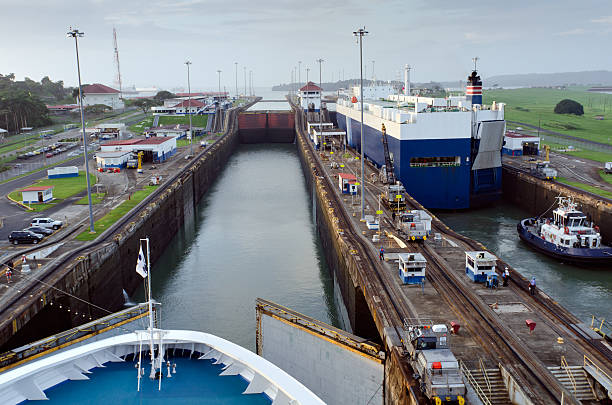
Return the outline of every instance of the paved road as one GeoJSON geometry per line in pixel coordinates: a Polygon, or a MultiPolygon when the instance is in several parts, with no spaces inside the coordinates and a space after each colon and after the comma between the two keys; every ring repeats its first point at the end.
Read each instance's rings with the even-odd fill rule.
{"type": "MultiPolygon", "coordinates": [[[[54,213],[61,211],[65,211],[65,208],[84,195],[85,191],[76,196],[72,197],[41,213],[30,212],[25,210],[21,207],[9,200],[6,195],[15,190],[29,185],[47,176],[47,169],[45,169],[11,181],[0,185],[0,218],[2,225],[0,228],[0,246],[8,245],[8,236],[11,231],[21,229],[28,226],[32,218],[40,216],[48,216],[52,217],[54,213]]],[[[42,139],[37,143],[29,146],[35,148],[50,144],[65,138],[80,138],[81,134],[80,129],[76,128],[55,135],[49,138],[42,139]]],[[[116,121],[124,122],[129,125],[142,119],[142,113],[137,111],[132,114],[116,121]]],[[[78,166],[80,167],[84,165],[84,159],[82,155],[61,164],[67,166],[78,166]]],[[[32,163],[36,161],[35,159],[47,159],[41,155],[41,157],[29,159],[18,163],[32,163]]],[[[57,156],[64,160],[69,152],[57,156]]],[[[95,162],[90,161],[90,169],[95,168],[95,162]]],[[[112,121],[116,120],[112,118],[104,121],[112,121]]]]}
{"type": "MultiPolygon", "coordinates": [[[[67,203],[66,201],[42,213],[29,212],[11,201],[7,198],[7,194],[15,190],[29,185],[40,179],[46,178],[47,174],[47,170],[42,170],[0,185],[0,216],[3,220],[3,225],[0,229],[0,244],[4,244],[8,237],[11,231],[24,228],[29,225],[30,219],[39,216],[48,216],[60,209],[67,203]]],[[[79,166],[83,165],[84,160],[81,155],[68,162],[62,164],[65,165],[79,166]]]]}

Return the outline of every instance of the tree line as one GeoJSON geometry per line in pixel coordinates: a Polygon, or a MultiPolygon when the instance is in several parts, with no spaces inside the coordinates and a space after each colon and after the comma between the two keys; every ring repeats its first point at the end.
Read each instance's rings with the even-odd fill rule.
{"type": "Polygon", "coordinates": [[[13,73],[6,75],[0,74],[0,127],[11,132],[19,132],[22,127],[38,127],[48,125],[52,123],[44,101],[55,103],[64,102],[74,102],[71,98],[71,89],[64,88],[63,81],[52,82],[47,75],[38,82],[26,77],[23,81],[15,81],[15,75],[13,73]]]}

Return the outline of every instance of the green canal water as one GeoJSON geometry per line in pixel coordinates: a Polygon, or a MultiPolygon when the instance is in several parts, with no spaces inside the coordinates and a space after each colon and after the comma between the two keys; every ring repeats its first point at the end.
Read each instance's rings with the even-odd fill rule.
{"type": "MultiPolygon", "coordinates": [[[[153,268],[153,297],[162,303],[162,327],[198,330],[215,334],[254,351],[256,326],[255,299],[261,297],[337,326],[338,318],[334,303],[333,286],[313,220],[311,194],[305,183],[295,144],[266,144],[262,145],[241,145],[231,157],[224,169],[196,209],[194,217],[178,233],[153,268]]],[[[140,291],[134,299],[140,302],[143,296],[140,291]]]]}
{"type": "MultiPolygon", "coordinates": [[[[194,215],[177,234],[153,269],[153,296],[162,303],[162,327],[200,330],[215,334],[252,350],[255,346],[255,301],[257,297],[265,298],[338,327],[339,317],[334,301],[333,286],[313,220],[312,199],[304,180],[295,145],[280,144],[240,145],[195,211],[194,215]]],[[[464,212],[441,212],[436,214],[455,230],[481,242],[527,277],[535,276],[539,287],[586,322],[590,322],[592,314],[612,320],[612,270],[582,268],[560,263],[533,251],[521,242],[516,232],[516,223],[529,214],[509,204],[502,203],[494,207],[464,212]]],[[[143,298],[141,290],[134,299],[140,302],[143,298]]]]}
{"type": "Polygon", "coordinates": [[[602,268],[584,268],[560,262],[534,251],[519,239],[516,229],[517,221],[533,215],[508,203],[501,203],[493,207],[463,212],[439,212],[435,214],[451,228],[466,236],[479,241],[498,256],[518,270],[527,278],[536,277],[537,286],[585,322],[590,322],[592,315],[612,321],[612,269],[602,268]]]}

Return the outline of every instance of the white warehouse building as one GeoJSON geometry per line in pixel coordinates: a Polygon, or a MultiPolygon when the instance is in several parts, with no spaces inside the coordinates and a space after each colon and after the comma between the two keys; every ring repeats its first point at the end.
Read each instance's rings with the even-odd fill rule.
{"type": "Polygon", "coordinates": [[[124,104],[120,97],[120,92],[110,87],[96,83],[98,84],[87,85],[83,86],[82,90],[83,94],[83,106],[89,106],[98,104],[102,104],[110,107],[113,109],[119,109],[124,108],[124,104]]]}
{"type": "Polygon", "coordinates": [[[112,141],[101,144],[101,152],[131,152],[135,153],[140,152],[144,152],[144,161],[160,162],[164,161],[176,153],[177,144],[176,143],[176,138],[172,137],[153,137],[145,139],[143,138],[137,139],[112,141]]]}

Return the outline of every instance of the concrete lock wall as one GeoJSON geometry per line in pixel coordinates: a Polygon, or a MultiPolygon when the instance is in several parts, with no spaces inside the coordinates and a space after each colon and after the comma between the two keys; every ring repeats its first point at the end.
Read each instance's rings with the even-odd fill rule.
{"type": "Polygon", "coordinates": [[[43,285],[37,286],[30,296],[26,296],[13,305],[13,318],[0,319],[0,350],[6,350],[82,324],[91,318],[95,319],[109,314],[104,310],[117,311],[124,306],[123,290],[131,295],[137,288],[142,288],[142,278],[134,271],[140,238],[150,237],[152,264],[159,258],[170,241],[181,228],[185,219],[193,217],[194,208],[223,168],[227,160],[239,144],[238,131],[234,129],[212,146],[167,188],[144,206],[135,218],[116,231],[111,241],[66,263],[61,264],[45,281],[59,290],[49,289],[43,285]],[[99,309],[57,291],[64,291],[105,309],[99,309]],[[71,313],[59,309],[60,304],[71,306],[71,313]]]}
{"type": "Polygon", "coordinates": [[[264,314],[261,316],[260,341],[258,347],[258,354],[275,364],[296,378],[328,404],[344,405],[365,404],[383,404],[384,367],[382,361],[350,348],[303,327],[264,314]]]}

